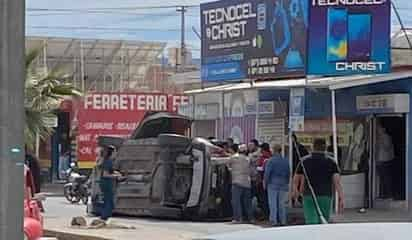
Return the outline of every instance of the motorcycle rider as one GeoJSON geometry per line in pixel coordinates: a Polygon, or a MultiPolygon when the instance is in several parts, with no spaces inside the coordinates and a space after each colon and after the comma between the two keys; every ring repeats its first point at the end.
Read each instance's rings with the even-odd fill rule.
{"type": "Polygon", "coordinates": [[[103,195],[103,208],[100,217],[103,221],[107,221],[111,217],[114,206],[114,199],[113,184],[115,179],[122,176],[118,171],[114,171],[113,164],[113,159],[116,153],[116,148],[111,145],[103,149],[102,160],[101,168],[102,168],[101,176],[100,181],[100,188],[103,195]]]}

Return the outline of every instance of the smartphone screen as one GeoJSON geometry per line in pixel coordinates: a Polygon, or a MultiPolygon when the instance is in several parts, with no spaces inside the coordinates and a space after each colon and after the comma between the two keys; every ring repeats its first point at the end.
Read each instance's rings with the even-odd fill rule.
{"type": "Polygon", "coordinates": [[[328,8],[328,23],[327,27],[328,31],[327,36],[327,60],[330,62],[345,61],[347,58],[348,40],[347,27],[348,29],[347,14],[347,9],[332,8],[328,8]]]}
{"type": "Polygon", "coordinates": [[[348,14],[348,36],[349,46],[348,61],[369,61],[371,54],[371,24],[372,18],[370,14],[360,13],[348,14]]]}

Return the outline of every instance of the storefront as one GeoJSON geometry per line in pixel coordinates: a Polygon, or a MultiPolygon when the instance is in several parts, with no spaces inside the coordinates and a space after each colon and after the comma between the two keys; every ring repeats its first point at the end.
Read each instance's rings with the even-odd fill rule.
{"type": "MultiPolygon", "coordinates": [[[[354,120],[351,127],[352,133],[348,135],[349,142],[348,149],[343,149],[344,155],[339,159],[341,170],[345,175],[343,179],[346,198],[358,203],[362,198],[364,207],[383,209],[395,208],[402,209],[411,208],[412,190],[412,175],[411,152],[409,148],[409,144],[412,135],[409,127],[411,123],[410,116],[410,101],[412,89],[411,73],[394,73],[380,76],[365,78],[361,80],[338,83],[330,87],[332,91],[332,102],[336,103],[335,107],[336,112],[335,119],[349,118],[354,120]]],[[[337,135],[338,139],[343,139],[339,131],[337,135]]]]}
{"type": "Polygon", "coordinates": [[[222,94],[217,92],[206,93],[196,94],[188,96],[188,103],[184,105],[179,106],[178,113],[182,115],[188,116],[194,120],[191,130],[191,135],[194,137],[201,137],[206,138],[211,137],[215,137],[219,135],[219,126],[221,122],[222,94]]]}
{"type": "Polygon", "coordinates": [[[221,131],[223,134],[222,139],[229,138],[229,137],[234,139],[235,143],[246,143],[251,140],[255,138],[256,134],[257,104],[258,98],[258,94],[257,90],[252,89],[252,90],[247,89],[245,90],[236,90],[222,93],[224,94],[224,120],[221,131]]]}
{"type": "Polygon", "coordinates": [[[218,128],[220,120],[219,112],[221,107],[219,103],[208,103],[200,104],[200,103],[195,105],[194,116],[195,121],[192,132],[193,136],[198,137],[205,137],[203,138],[212,137],[216,137],[218,134],[218,128]]]}
{"type": "Polygon", "coordinates": [[[220,100],[224,108],[219,110],[219,116],[225,116],[222,118],[218,118],[216,129],[217,132],[216,137],[220,139],[233,138],[235,142],[246,143],[252,139],[256,139],[260,142],[275,143],[280,144],[284,147],[285,155],[288,155],[288,115],[290,87],[296,86],[304,86],[306,79],[292,79],[290,80],[266,81],[249,83],[237,83],[184,92],[194,103],[195,109],[191,108],[191,104],[185,106],[181,106],[180,113],[190,116],[194,115],[198,111],[198,117],[195,119],[194,128],[200,125],[200,130],[193,129],[194,134],[202,129],[209,129],[209,137],[212,129],[211,124],[202,118],[213,116],[216,111],[216,106],[211,106],[220,100]],[[198,107],[199,103],[207,106],[198,107]]]}
{"type": "Polygon", "coordinates": [[[256,132],[256,137],[259,142],[262,143],[278,144],[282,146],[283,153],[286,154],[288,151],[288,118],[289,96],[289,89],[265,89],[263,90],[259,90],[259,97],[258,110],[256,132]]]}

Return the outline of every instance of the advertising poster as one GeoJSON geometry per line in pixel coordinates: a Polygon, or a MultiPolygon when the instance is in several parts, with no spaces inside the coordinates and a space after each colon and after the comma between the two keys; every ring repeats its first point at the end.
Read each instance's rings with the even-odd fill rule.
{"type": "Polygon", "coordinates": [[[223,81],[247,79],[254,79],[275,78],[289,76],[301,76],[305,74],[306,58],[306,36],[308,25],[308,0],[224,0],[201,5],[202,65],[202,72],[201,77],[203,81],[223,81]]]}
{"type": "Polygon", "coordinates": [[[301,88],[293,89],[292,87],[290,94],[290,108],[289,112],[290,118],[289,117],[290,123],[289,121],[291,131],[301,132],[304,131],[304,124],[305,102],[305,89],[301,88]]]}
{"type": "Polygon", "coordinates": [[[229,93],[225,94],[224,101],[225,110],[224,127],[224,139],[229,137],[233,138],[236,143],[246,143],[255,137],[256,122],[257,100],[257,91],[253,90],[248,91],[242,91],[229,93]]]}
{"type": "Polygon", "coordinates": [[[97,138],[100,136],[107,136],[123,138],[127,138],[137,127],[140,122],[148,111],[165,112],[177,112],[179,105],[185,105],[188,101],[188,96],[176,95],[141,93],[94,93],[85,96],[78,112],[78,121],[79,129],[77,138],[78,146],[78,161],[95,162],[97,154],[97,138]]]}
{"type": "Polygon", "coordinates": [[[331,0],[311,0],[310,13],[310,27],[308,33],[308,60],[307,73],[310,75],[332,75],[389,73],[391,68],[390,57],[390,1],[384,0],[365,0],[353,1],[331,0]]]}
{"type": "Polygon", "coordinates": [[[368,150],[369,132],[369,126],[368,122],[364,119],[355,119],[351,129],[349,129],[349,145],[344,150],[344,156],[342,157],[341,164],[342,171],[353,172],[361,171],[364,165],[367,164],[369,155],[368,156],[369,148],[368,150]]]}

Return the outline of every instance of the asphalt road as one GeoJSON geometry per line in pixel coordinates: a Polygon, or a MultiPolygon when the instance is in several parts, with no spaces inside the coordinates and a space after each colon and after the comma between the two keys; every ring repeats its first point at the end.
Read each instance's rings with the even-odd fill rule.
{"type": "MultiPolygon", "coordinates": [[[[112,220],[122,224],[132,225],[136,224],[145,226],[149,226],[159,228],[171,229],[176,231],[189,232],[205,235],[224,233],[253,229],[258,229],[261,227],[246,224],[234,225],[229,222],[191,222],[187,221],[165,220],[150,218],[129,218],[116,217],[112,220]]],[[[48,197],[44,204],[46,211],[44,215],[46,219],[57,219],[55,220],[67,219],[68,222],[73,217],[86,215],[86,206],[82,204],[69,204],[66,199],[62,197],[48,197]]]]}

